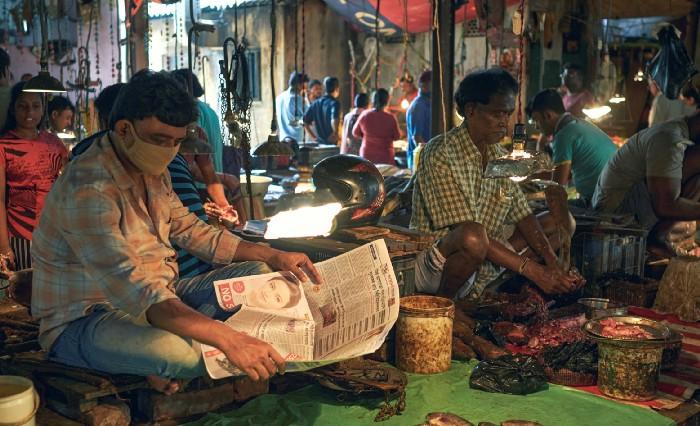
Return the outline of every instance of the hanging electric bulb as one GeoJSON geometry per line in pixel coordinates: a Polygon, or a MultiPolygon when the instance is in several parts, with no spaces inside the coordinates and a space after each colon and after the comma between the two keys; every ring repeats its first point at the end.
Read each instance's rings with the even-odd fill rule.
{"type": "Polygon", "coordinates": [[[612,110],[611,106],[605,105],[600,106],[595,106],[591,108],[584,108],[583,113],[589,118],[594,121],[599,120],[608,115],[612,110]]]}
{"type": "Polygon", "coordinates": [[[626,99],[624,96],[617,93],[614,96],[609,99],[609,103],[614,104],[618,104],[626,101],[626,99]]]}
{"type": "Polygon", "coordinates": [[[641,67],[640,67],[635,75],[633,79],[636,82],[640,82],[644,81],[644,73],[641,67]]]}

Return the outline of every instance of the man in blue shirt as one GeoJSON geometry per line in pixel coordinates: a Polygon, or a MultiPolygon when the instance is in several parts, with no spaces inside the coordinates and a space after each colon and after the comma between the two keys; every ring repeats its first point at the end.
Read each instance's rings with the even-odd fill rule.
{"type": "Polygon", "coordinates": [[[419,77],[419,94],[411,103],[406,113],[406,118],[408,145],[407,160],[409,169],[413,169],[413,152],[419,143],[427,143],[431,137],[431,99],[430,95],[432,72],[426,69],[419,77]]]}
{"type": "Polygon", "coordinates": [[[592,123],[578,118],[565,111],[561,96],[556,90],[547,89],[538,93],[531,101],[527,109],[529,116],[534,120],[545,135],[553,135],[552,147],[554,168],[553,180],[563,185],[567,185],[569,181],[569,175],[573,174],[573,184],[587,205],[591,202],[598,178],[606,165],[617,149],[609,137],[592,123]]]}
{"type": "Polygon", "coordinates": [[[304,127],[311,137],[322,144],[338,144],[338,133],[340,118],[340,103],[337,99],[340,93],[339,79],[329,76],[324,79],[325,95],[313,102],[304,115],[304,127]]]}
{"type": "Polygon", "coordinates": [[[281,93],[276,100],[276,110],[279,133],[280,140],[290,145],[296,153],[298,150],[298,144],[303,141],[303,117],[308,105],[304,97],[301,93],[304,91],[309,80],[306,75],[295,71],[290,74],[288,85],[288,89],[281,93]]]}

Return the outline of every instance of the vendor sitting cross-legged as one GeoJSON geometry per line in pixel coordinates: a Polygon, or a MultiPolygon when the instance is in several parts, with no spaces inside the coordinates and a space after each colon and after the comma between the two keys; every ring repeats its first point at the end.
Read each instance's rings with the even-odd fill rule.
{"type": "Polygon", "coordinates": [[[47,197],[42,219],[33,236],[32,257],[34,264],[31,313],[40,321],[40,343],[53,361],[106,372],[147,376],[154,387],[166,393],[178,390],[177,378],[192,378],[205,373],[201,353],[193,347],[193,340],[217,347],[238,367],[255,380],[267,377],[284,369],[284,359],[267,343],[233,330],[217,320],[224,320],[232,314],[218,307],[212,282],[217,280],[269,272],[273,269],[290,271],[301,280],[307,280],[306,272],[317,282],[320,278],[307,256],[299,253],[287,253],[243,241],[226,231],[213,228],[188,211],[174,194],[166,168],[175,156],[188,124],[196,120],[197,108],[191,97],[170,75],[146,70],[138,73],[121,89],[110,119],[110,131],[69,164],[47,197]],[[171,241],[198,257],[221,267],[205,274],[186,279],[179,279],[176,257],[171,241]]]}
{"type": "Polygon", "coordinates": [[[514,110],[518,85],[514,78],[502,69],[472,72],[461,82],[455,96],[457,110],[464,118],[464,123],[443,135],[435,136],[425,147],[420,160],[415,181],[411,227],[434,235],[439,238],[436,244],[419,255],[416,267],[416,287],[419,292],[435,293],[448,297],[463,297],[478,298],[489,283],[505,268],[522,274],[547,293],[564,293],[575,289],[583,282],[579,274],[565,270],[557,265],[556,256],[543,228],[553,234],[557,226],[548,213],[538,219],[532,214],[523,194],[516,184],[507,178],[485,179],[484,173],[487,163],[507,153],[498,144],[507,133],[509,119],[514,110]],[[531,252],[520,255],[528,246],[532,248],[531,252]],[[508,232],[514,226],[516,231],[508,232]]]}

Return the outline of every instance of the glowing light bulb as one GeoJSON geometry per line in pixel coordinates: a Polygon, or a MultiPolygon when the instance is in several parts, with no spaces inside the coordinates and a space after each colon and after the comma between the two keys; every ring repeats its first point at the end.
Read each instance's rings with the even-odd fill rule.
{"type": "Polygon", "coordinates": [[[635,82],[639,82],[644,81],[644,73],[642,69],[640,68],[635,75],[633,79],[635,82]]]}
{"type": "Polygon", "coordinates": [[[71,140],[76,138],[75,134],[72,130],[68,129],[64,129],[64,130],[57,132],[56,135],[59,139],[64,140],[71,140]]]}
{"type": "Polygon", "coordinates": [[[317,236],[327,236],[333,229],[333,220],[337,214],[341,211],[342,207],[341,203],[330,203],[325,205],[310,207],[302,207],[297,209],[280,212],[270,218],[267,227],[265,234],[265,239],[290,238],[295,238],[317,236]]]}
{"type": "Polygon", "coordinates": [[[611,112],[611,107],[607,105],[597,106],[588,109],[584,108],[583,113],[589,118],[593,120],[598,120],[602,118],[611,112]]]}
{"type": "Polygon", "coordinates": [[[406,110],[409,106],[409,101],[407,99],[403,99],[400,105],[403,110],[406,110]]]}
{"type": "Polygon", "coordinates": [[[621,103],[626,101],[626,98],[623,96],[619,94],[615,94],[614,96],[609,99],[609,103],[614,104],[616,104],[621,103]]]}

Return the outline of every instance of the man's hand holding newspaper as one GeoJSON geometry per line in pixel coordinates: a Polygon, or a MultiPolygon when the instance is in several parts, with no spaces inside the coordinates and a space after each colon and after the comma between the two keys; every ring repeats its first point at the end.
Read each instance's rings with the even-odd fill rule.
{"type": "MultiPolygon", "coordinates": [[[[287,363],[287,371],[305,370],[340,360],[358,356],[378,350],[398,317],[399,301],[398,285],[384,240],[378,240],[336,257],[314,265],[316,269],[308,268],[312,273],[317,270],[320,276],[311,281],[299,282],[293,275],[286,273],[274,273],[214,282],[217,299],[224,309],[237,312],[224,323],[237,331],[271,345],[287,363]]],[[[201,345],[207,371],[215,379],[235,375],[249,374],[254,379],[257,372],[242,371],[237,367],[241,355],[239,351],[220,350],[206,345],[201,345]]],[[[272,367],[280,361],[268,355],[265,361],[272,367]]]]}

